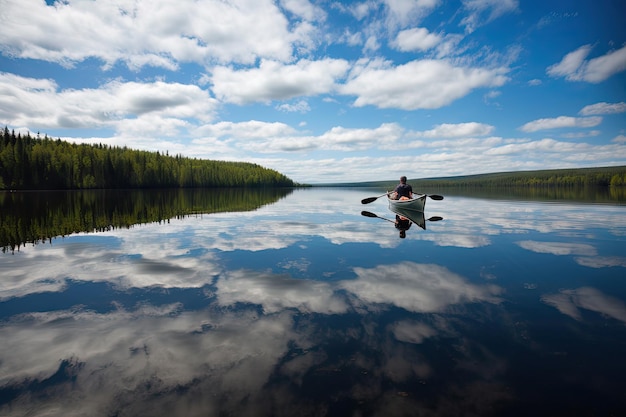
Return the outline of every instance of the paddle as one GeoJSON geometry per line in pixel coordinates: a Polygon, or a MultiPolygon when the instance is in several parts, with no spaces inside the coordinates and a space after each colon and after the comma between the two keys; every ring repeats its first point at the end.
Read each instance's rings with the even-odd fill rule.
{"type": "Polygon", "coordinates": [[[393,220],[382,217],[379,216],[374,213],[367,211],[363,211],[362,210],[361,215],[368,217],[375,218],[379,218],[390,222],[395,223],[393,220]]]}
{"type": "Polygon", "coordinates": [[[375,201],[379,198],[385,196],[386,196],[391,193],[388,192],[388,193],[383,194],[379,196],[373,197],[371,197],[361,200],[362,205],[363,204],[368,204],[375,201]]]}
{"type": "MultiPolygon", "coordinates": [[[[391,193],[386,193],[379,196],[373,197],[371,197],[361,200],[362,205],[363,204],[368,204],[375,201],[379,198],[387,195],[391,193]]],[[[444,197],[440,195],[428,195],[426,196],[434,200],[438,200],[439,201],[444,199],[444,197]]]]}
{"type": "Polygon", "coordinates": [[[444,197],[440,195],[428,195],[428,197],[434,200],[438,200],[439,201],[444,199],[444,197]]]}
{"type": "MultiPolygon", "coordinates": [[[[379,216],[374,213],[367,211],[363,211],[362,210],[361,215],[368,217],[375,218],[379,218],[390,222],[395,223],[395,221],[379,216]]],[[[425,220],[430,221],[438,221],[443,220],[443,218],[439,216],[433,216],[425,220]]]]}

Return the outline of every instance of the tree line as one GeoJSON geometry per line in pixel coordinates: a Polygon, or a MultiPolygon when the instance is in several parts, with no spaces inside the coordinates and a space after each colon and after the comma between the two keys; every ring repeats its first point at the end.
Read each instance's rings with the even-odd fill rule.
{"type": "Polygon", "coordinates": [[[58,236],[67,236],[75,233],[105,231],[121,228],[130,228],[137,224],[157,222],[168,222],[172,219],[222,212],[241,212],[255,210],[262,206],[274,203],[292,192],[292,188],[252,188],[234,187],[227,189],[208,188],[144,189],[122,190],[111,189],[75,191],[11,192],[0,193],[0,250],[12,252],[29,243],[35,244],[51,240],[58,236]]]}
{"type": "Polygon", "coordinates": [[[290,178],[278,172],[253,163],[210,160],[184,157],[180,155],[172,156],[167,153],[143,151],[120,147],[104,145],[75,144],[57,139],[34,137],[29,134],[17,134],[6,127],[0,136],[0,190],[90,189],[143,188],[254,187],[291,187],[296,185],[290,178]]]}
{"type": "MultiPolygon", "coordinates": [[[[542,170],[530,171],[508,172],[449,177],[416,179],[409,180],[414,189],[425,188],[439,188],[443,187],[490,188],[515,187],[528,188],[534,187],[547,188],[608,187],[621,187],[626,186],[626,166],[542,170]]],[[[323,186],[337,186],[368,187],[386,189],[393,189],[398,181],[387,181],[334,184],[327,184],[323,186]]]]}
{"type": "Polygon", "coordinates": [[[457,187],[571,187],[598,187],[621,186],[626,185],[626,166],[611,167],[582,168],[574,169],[559,169],[495,173],[445,178],[438,178],[415,180],[420,185],[426,185],[440,187],[452,186],[457,187]]]}

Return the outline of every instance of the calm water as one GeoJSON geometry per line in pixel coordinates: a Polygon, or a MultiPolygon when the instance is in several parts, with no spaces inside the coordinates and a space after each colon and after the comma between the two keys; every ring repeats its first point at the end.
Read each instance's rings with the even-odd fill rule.
{"type": "Polygon", "coordinates": [[[271,195],[229,196],[179,194],[129,198],[99,194],[47,195],[34,201],[3,200],[2,223],[5,252],[0,254],[0,416],[94,416],[373,416],[626,415],[626,206],[565,201],[532,201],[447,195],[443,201],[426,201],[424,228],[413,223],[402,240],[384,200],[361,206],[360,199],[379,194],[381,190],[345,189],[308,189],[271,195]],[[363,216],[364,209],[380,217],[363,216]]]}

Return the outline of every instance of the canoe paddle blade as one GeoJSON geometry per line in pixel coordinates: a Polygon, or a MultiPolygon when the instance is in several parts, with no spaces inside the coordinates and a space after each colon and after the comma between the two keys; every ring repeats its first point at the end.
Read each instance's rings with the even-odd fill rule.
{"type": "Polygon", "coordinates": [[[385,196],[386,196],[390,193],[386,193],[379,196],[366,198],[362,200],[361,201],[362,204],[368,204],[372,202],[377,200],[379,198],[385,196]]]}
{"type": "Polygon", "coordinates": [[[361,211],[361,215],[368,217],[374,218],[378,217],[377,215],[371,212],[367,211],[361,211]]]}

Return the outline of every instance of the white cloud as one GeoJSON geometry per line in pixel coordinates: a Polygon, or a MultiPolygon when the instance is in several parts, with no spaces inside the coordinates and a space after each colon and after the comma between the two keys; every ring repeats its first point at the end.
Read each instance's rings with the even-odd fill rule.
{"type": "Polygon", "coordinates": [[[396,265],[383,265],[372,269],[360,268],[354,268],[359,279],[340,282],[341,287],[353,293],[365,304],[389,304],[415,312],[442,312],[451,305],[484,301],[498,304],[500,300],[497,296],[503,290],[495,285],[474,285],[462,277],[441,266],[426,264],[417,264],[410,262],[403,262],[396,265]]]}
{"type": "Polygon", "coordinates": [[[416,136],[428,138],[447,138],[462,137],[485,136],[490,134],[494,131],[495,127],[490,125],[474,122],[467,122],[469,123],[447,124],[441,124],[434,127],[433,129],[421,132],[416,132],[416,136]]]}
{"type": "Polygon", "coordinates": [[[583,309],[599,313],[604,315],[626,323],[626,305],[619,299],[607,295],[594,288],[588,287],[583,287],[578,289],[568,290],[563,290],[558,294],[552,294],[543,296],[542,301],[556,308],[562,313],[571,317],[577,320],[581,320],[582,316],[579,309],[583,309]]]}
{"type": "Polygon", "coordinates": [[[238,123],[232,122],[221,122],[211,125],[206,125],[197,130],[199,134],[215,137],[234,137],[242,139],[267,138],[277,136],[293,135],[296,131],[292,127],[283,123],[275,122],[271,123],[253,120],[238,123]]]}
{"type": "Polygon", "coordinates": [[[378,7],[378,3],[370,0],[361,2],[353,3],[346,5],[340,2],[334,2],[333,7],[343,12],[348,13],[354,17],[357,21],[361,21],[365,19],[368,15],[378,7]]]}
{"type": "Polygon", "coordinates": [[[460,233],[456,234],[452,233],[441,233],[436,235],[427,235],[424,239],[434,242],[437,246],[446,247],[476,248],[487,246],[491,244],[491,240],[486,236],[477,236],[473,234],[468,234],[460,233]]]}
{"type": "Polygon", "coordinates": [[[290,126],[279,122],[270,123],[258,121],[249,121],[240,123],[222,122],[211,125],[206,125],[198,129],[196,133],[205,138],[211,138],[228,142],[240,149],[263,153],[286,152],[298,152],[310,150],[326,150],[349,151],[368,149],[377,147],[390,148],[404,135],[404,130],[400,125],[393,123],[387,123],[375,128],[348,128],[337,126],[319,135],[314,136],[295,130],[290,126]]]}
{"type": "Polygon", "coordinates": [[[397,27],[403,28],[420,21],[425,16],[429,14],[433,9],[439,5],[440,0],[382,0],[387,7],[387,26],[392,32],[397,27]]]}
{"type": "Polygon", "coordinates": [[[548,75],[555,77],[563,76],[570,80],[578,77],[577,73],[591,50],[591,45],[584,45],[576,50],[567,54],[560,62],[549,67],[547,70],[548,75]]]}
{"type": "Polygon", "coordinates": [[[405,321],[396,322],[391,326],[391,330],[397,340],[408,343],[419,344],[423,342],[424,340],[437,334],[436,330],[429,326],[423,323],[405,320],[405,321]]]}
{"type": "Polygon", "coordinates": [[[626,268],[626,257],[622,257],[616,256],[612,257],[608,256],[596,256],[592,257],[584,257],[576,258],[577,263],[583,266],[594,268],[617,267],[622,267],[626,268]]]}
{"type": "Polygon", "coordinates": [[[584,45],[576,50],[567,54],[560,62],[547,68],[547,74],[553,77],[564,77],[570,81],[583,81],[591,83],[599,83],[620,72],[626,70],[626,46],[608,53],[602,56],[588,60],[586,59],[592,49],[592,45],[584,45]]]}
{"type": "Polygon", "coordinates": [[[311,109],[308,102],[304,100],[300,100],[292,104],[288,103],[282,104],[276,107],[278,110],[286,112],[294,112],[305,113],[310,111],[311,109]]]}
{"type": "Polygon", "coordinates": [[[387,24],[392,28],[396,26],[404,27],[414,22],[419,20],[429,13],[440,4],[441,0],[382,0],[387,7],[387,24]]]}
{"type": "Polygon", "coordinates": [[[54,403],[45,395],[12,402],[10,415],[36,414],[41,415],[105,415],[111,412],[134,415],[163,415],[163,410],[172,415],[201,415],[209,409],[228,414],[242,413],[241,403],[245,401],[253,411],[263,404],[264,386],[279,362],[289,349],[289,343],[305,342],[310,336],[294,334],[292,315],[286,313],[260,317],[252,311],[222,312],[218,315],[207,312],[184,312],[178,304],[155,307],[145,306],[132,311],[119,310],[104,314],[82,311],[60,311],[28,314],[0,329],[0,348],[3,371],[1,383],[19,386],[24,381],[44,381],[65,365],[72,382],[67,383],[62,377],[54,385],[54,403]],[[210,391],[228,393],[220,398],[184,401],[185,405],[175,405],[181,400],[170,395],[181,387],[193,385],[205,393],[210,391]]]}
{"type": "Polygon", "coordinates": [[[358,149],[365,149],[373,147],[375,145],[383,147],[391,146],[399,140],[403,136],[403,131],[402,127],[394,123],[387,123],[373,129],[353,129],[341,127],[335,127],[321,135],[320,139],[322,146],[326,149],[342,150],[347,151],[358,149]]]}
{"type": "Polygon", "coordinates": [[[466,33],[473,33],[477,28],[486,24],[505,14],[514,12],[518,10],[518,0],[463,0],[463,6],[467,13],[467,16],[462,19],[461,25],[465,26],[466,33]]]}
{"type": "Polygon", "coordinates": [[[545,253],[555,255],[578,255],[593,256],[597,255],[597,250],[593,246],[586,244],[581,244],[561,242],[552,242],[526,241],[515,242],[522,248],[539,253],[545,253]]]}
{"type": "MultiPolygon", "coordinates": [[[[288,61],[292,56],[292,44],[306,45],[310,43],[311,30],[302,30],[302,24],[290,28],[288,21],[273,0],[232,0],[228,2],[208,0],[172,2],[165,0],[138,0],[127,4],[105,0],[75,0],[71,2],[58,2],[52,7],[39,0],[5,0],[3,4],[3,12],[12,18],[3,22],[3,48],[14,56],[54,62],[69,66],[91,57],[101,59],[109,69],[118,61],[122,61],[135,70],[147,64],[173,70],[182,62],[193,62],[201,64],[212,61],[252,63],[258,58],[288,61]]],[[[284,4],[290,11],[308,19],[323,19],[323,14],[317,8],[303,1],[289,1],[284,4]]]]}
{"type": "Polygon", "coordinates": [[[318,7],[307,0],[280,0],[280,5],[290,12],[299,17],[308,21],[314,21],[323,20],[326,18],[326,14],[323,9],[318,7]]]}
{"type": "Polygon", "coordinates": [[[225,274],[217,283],[218,304],[224,306],[234,305],[240,302],[261,305],[265,314],[277,313],[289,308],[293,308],[305,313],[339,314],[344,313],[348,310],[348,305],[343,298],[337,296],[334,292],[333,286],[325,282],[308,280],[298,280],[288,276],[280,276],[269,274],[261,274],[251,271],[234,271],[225,274]]]}
{"type": "Polygon", "coordinates": [[[551,139],[542,139],[537,141],[532,141],[517,143],[510,143],[499,147],[495,147],[485,152],[488,155],[502,155],[521,154],[526,153],[529,158],[531,153],[552,153],[564,155],[565,154],[571,154],[577,152],[581,152],[581,153],[590,148],[590,145],[582,143],[561,142],[551,139]]]}
{"type": "Polygon", "coordinates": [[[353,105],[360,107],[371,105],[381,108],[394,108],[406,110],[431,109],[442,107],[468,94],[475,89],[501,86],[509,79],[505,76],[508,71],[504,68],[493,69],[470,67],[458,67],[447,61],[427,60],[412,61],[403,65],[393,66],[386,62],[378,60],[360,62],[353,69],[347,82],[340,90],[343,94],[358,96],[353,105]]]}
{"type": "MultiPolygon", "coordinates": [[[[121,127],[128,128],[143,117],[149,115],[153,117],[150,122],[154,128],[163,122],[163,126],[180,127],[185,125],[184,118],[192,118],[208,122],[213,117],[217,102],[206,92],[197,86],[186,84],[158,82],[145,83],[112,81],[98,88],[77,90],[71,89],[59,90],[57,85],[51,80],[32,79],[0,72],[0,89],[3,93],[1,100],[12,105],[1,108],[0,115],[8,122],[15,125],[32,125],[49,128],[76,128],[121,127]],[[131,118],[133,123],[128,123],[131,118]]],[[[160,133],[167,133],[169,128],[160,133]]],[[[142,127],[149,127],[147,123],[142,127]]]]}
{"type": "Polygon", "coordinates": [[[326,59],[319,61],[300,60],[296,64],[284,65],[276,61],[262,61],[258,68],[239,70],[228,67],[215,67],[210,78],[213,85],[212,90],[219,99],[226,102],[238,104],[243,104],[255,102],[268,102],[272,100],[284,100],[302,96],[312,96],[332,92],[336,87],[337,81],[345,75],[348,70],[348,62],[340,59],[326,59]]]}
{"type": "Polygon", "coordinates": [[[431,9],[437,6],[440,2],[440,0],[383,0],[390,12],[396,15],[408,15],[417,10],[431,9]]]}
{"type": "Polygon", "coordinates": [[[583,128],[594,127],[598,125],[602,122],[602,117],[588,117],[580,118],[565,116],[560,116],[556,118],[546,118],[534,120],[523,125],[520,129],[525,132],[535,132],[541,130],[561,128],[583,128]]]}
{"type": "Polygon", "coordinates": [[[626,135],[619,135],[614,138],[613,138],[612,142],[619,143],[626,143],[626,135]]]}
{"type": "Polygon", "coordinates": [[[590,137],[595,137],[600,135],[602,131],[598,130],[592,130],[590,131],[578,132],[572,133],[568,133],[560,135],[560,137],[571,139],[585,138],[590,137]]]}
{"type": "Polygon", "coordinates": [[[399,50],[402,51],[425,51],[438,45],[442,40],[441,36],[430,33],[426,28],[415,28],[402,31],[399,32],[395,40],[391,44],[399,50]]]}
{"type": "Polygon", "coordinates": [[[626,102],[613,103],[601,102],[595,104],[586,106],[578,113],[584,116],[594,115],[617,114],[626,112],[626,102]]]}

